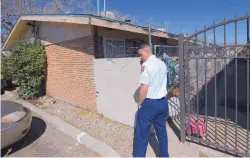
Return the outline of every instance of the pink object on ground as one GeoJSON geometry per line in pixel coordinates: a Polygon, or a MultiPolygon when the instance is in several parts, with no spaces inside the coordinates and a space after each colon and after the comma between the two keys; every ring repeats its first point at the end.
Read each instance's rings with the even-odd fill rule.
{"type": "Polygon", "coordinates": [[[189,125],[190,126],[189,131],[190,134],[195,134],[202,137],[204,134],[206,130],[205,125],[205,121],[203,117],[199,116],[198,117],[196,116],[190,116],[190,120],[189,125]]]}
{"type": "Polygon", "coordinates": [[[206,85],[208,85],[211,80],[212,79],[209,79],[206,81],[206,85]]]}

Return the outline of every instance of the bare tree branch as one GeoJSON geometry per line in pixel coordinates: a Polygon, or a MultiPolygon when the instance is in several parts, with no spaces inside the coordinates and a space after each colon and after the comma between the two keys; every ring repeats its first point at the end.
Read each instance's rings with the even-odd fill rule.
{"type": "Polygon", "coordinates": [[[60,12],[62,8],[62,7],[59,1],[57,0],[53,0],[55,5],[56,5],[57,10],[60,12]]]}
{"type": "MultiPolygon", "coordinates": [[[[66,14],[64,13],[71,14],[95,14],[96,16],[96,8],[93,4],[93,0],[1,0],[1,20],[2,24],[1,29],[2,45],[5,41],[6,37],[7,34],[7,37],[15,24],[20,15],[31,14],[66,14]]],[[[115,19],[122,20],[123,20],[129,17],[129,18],[133,24],[136,21],[135,18],[131,18],[130,16],[125,16],[119,12],[118,11],[114,11],[115,17],[115,19]]]]}
{"type": "MultiPolygon", "coordinates": [[[[3,38],[3,36],[9,35],[9,34],[17,20],[20,15],[31,14],[35,13],[34,14],[63,13],[62,9],[66,10],[66,8],[70,8],[76,6],[74,5],[69,5],[67,4],[68,0],[1,0],[1,20],[2,24],[1,29],[1,33],[2,41],[1,39],[2,44],[4,43],[6,38],[3,38]],[[62,5],[62,1],[64,1],[66,5],[62,5]]],[[[70,3],[75,3],[78,1],[73,1],[70,3]]],[[[88,3],[88,5],[92,5],[92,3],[88,3]]],[[[88,1],[90,0],[85,0],[88,1]]]]}

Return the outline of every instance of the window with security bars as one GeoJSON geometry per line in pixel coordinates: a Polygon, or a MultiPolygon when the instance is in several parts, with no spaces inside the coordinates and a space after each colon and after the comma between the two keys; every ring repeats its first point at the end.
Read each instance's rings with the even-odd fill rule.
{"type": "Polygon", "coordinates": [[[140,40],[132,39],[123,39],[109,38],[105,38],[104,36],[103,41],[103,46],[104,58],[116,58],[133,57],[138,57],[138,55],[137,51],[139,47],[144,41],[140,40]]]}
{"type": "Polygon", "coordinates": [[[107,58],[115,58],[124,57],[126,56],[125,45],[125,40],[123,39],[106,38],[104,38],[104,39],[104,57],[107,58]]]}

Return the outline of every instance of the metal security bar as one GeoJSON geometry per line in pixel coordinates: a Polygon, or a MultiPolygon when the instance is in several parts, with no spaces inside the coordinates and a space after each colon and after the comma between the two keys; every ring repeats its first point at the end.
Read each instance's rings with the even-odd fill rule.
{"type": "Polygon", "coordinates": [[[98,50],[95,55],[96,55],[96,58],[106,58],[107,60],[114,61],[120,58],[124,58],[139,57],[137,51],[138,51],[138,47],[128,46],[124,43],[120,41],[116,41],[112,43],[111,42],[107,42],[103,45],[99,45],[98,50]]]}
{"type": "Polygon", "coordinates": [[[182,34],[179,37],[179,63],[180,67],[179,72],[180,90],[180,100],[181,104],[180,108],[181,140],[183,141],[187,138],[193,141],[211,146],[243,156],[250,156],[249,125],[250,127],[249,114],[250,111],[249,106],[250,93],[249,84],[250,81],[249,76],[250,72],[249,67],[250,54],[249,27],[249,23],[250,15],[240,17],[236,17],[231,20],[225,20],[221,23],[213,25],[209,27],[204,26],[204,30],[198,31],[185,39],[182,34]],[[239,39],[242,31],[238,31],[240,21],[245,22],[247,39],[242,43],[239,39]],[[233,24],[234,30],[230,31],[234,33],[234,43],[227,42],[227,29],[229,24],[233,24]],[[216,37],[219,27],[223,29],[223,44],[219,44],[219,41],[216,37]],[[212,31],[212,42],[207,42],[208,31],[212,31]],[[204,39],[199,40],[200,36],[204,39]]]}

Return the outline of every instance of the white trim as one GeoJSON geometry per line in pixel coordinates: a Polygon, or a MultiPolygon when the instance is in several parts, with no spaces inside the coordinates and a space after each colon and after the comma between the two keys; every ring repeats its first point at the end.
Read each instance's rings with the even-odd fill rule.
{"type": "MultiPolygon", "coordinates": [[[[115,21],[111,22],[106,20],[107,19],[101,19],[90,16],[84,16],[86,17],[81,16],[63,15],[58,15],[60,16],[54,15],[23,15],[21,16],[20,16],[4,45],[4,46],[0,49],[5,50],[7,43],[12,42],[8,39],[13,35],[14,30],[16,33],[16,26],[20,24],[20,21],[28,21],[47,22],[57,22],[75,24],[80,24],[96,26],[101,27],[110,28],[118,30],[124,31],[141,34],[148,35],[148,31],[144,28],[146,27],[131,24],[127,24],[120,21],[115,21]]],[[[176,37],[169,37],[167,32],[158,31],[156,30],[157,31],[151,33],[152,36],[165,38],[168,39],[173,39],[178,40],[178,38],[176,37]]],[[[15,35],[18,36],[20,35],[15,35]]]]}
{"type": "Polygon", "coordinates": [[[15,30],[22,19],[21,20],[21,16],[16,23],[8,37],[3,46],[1,49],[1,51],[4,51],[7,44],[10,38],[15,30]]]}

